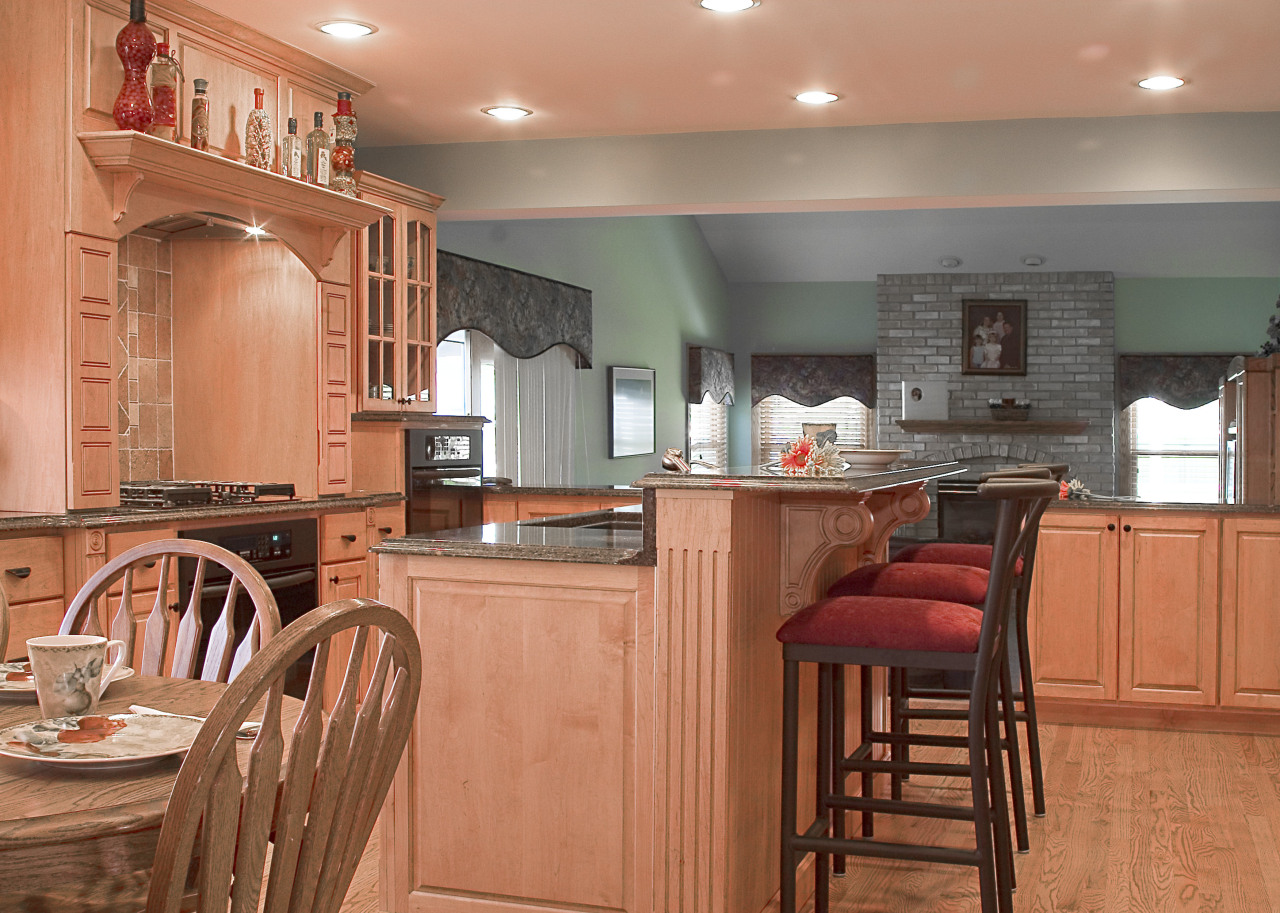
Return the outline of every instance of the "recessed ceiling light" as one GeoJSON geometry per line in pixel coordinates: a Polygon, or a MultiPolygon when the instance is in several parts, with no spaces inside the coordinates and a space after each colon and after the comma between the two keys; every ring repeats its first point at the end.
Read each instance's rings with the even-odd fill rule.
{"type": "Polygon", "coordinates": [[[1185,80],[1176,76],[1166,75],[1156,75],[1141,80],[1137,83],[1140,88],[1156,91],[1163,91],[1177,88],[1185,85],[1185,80]]]}
{"type": "Polygon", "coordinates": [[[759,5],[760,0],[699,0],[699,5],[705,9],[718,12],[739,12],[759,5]]]}
{"type": "Polygon", "coordinates": [[[531,115],[533,112],[529,109],[521,107],[508,105],[499,105],[482,108],[482,112],[498,119],[503,120],[518,120],[531,115]]]}
{"type": "Polygon", "coordinates": [[[1026,255],[1021,258],[1021,262],[1028,267],[1038,267],[1044,265],[1046,258],[1041,255],[1026,255]]]}
{"type": "Polygon", "coordinates": [[[366,36],[377,31],[376,27],[370,24],[351,20],[329,20],[315,24],[315,27],[321,31],[332,36],[342,38],[357,38],[366,36]]]}
{"type": "Polygon", "coordinates": [[[264,236],[268,234],[267,230],[261,227],[254,225],[247,225],[244,229],[247,234],[255,237],[264,236]]]}
{"type": "Polygon", "coordinates": [[[945,268],[952,269],[959,267],[963,262],[960,257],[950,256],[945,256],[939,259],[939,264],[945,268]]]}
{"type": "Polygon", "coordinates": [[[796,100],[805,104],[814,105],[820,105],[832,103],[839,99],[839,95],[824,91],[806,91],[795,96],[796,100]]]}

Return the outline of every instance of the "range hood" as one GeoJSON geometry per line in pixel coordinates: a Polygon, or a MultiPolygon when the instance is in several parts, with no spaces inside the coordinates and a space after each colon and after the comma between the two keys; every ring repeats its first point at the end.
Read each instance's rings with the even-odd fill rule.
{"type": "Polygon", "coordinates": [[[162,231],[157,225],[178,213],[193,219],[212,216],[244,225],[261,226],[292,250],[316,277],[332,259],[336,246],[349,230],[361,229],[390,212],[383,207],[242,163],[134,131],[103,131],[78,133],[80,143],[97,171],[110,178],[112,216],[119,238],[145,226],[162,231]]]}

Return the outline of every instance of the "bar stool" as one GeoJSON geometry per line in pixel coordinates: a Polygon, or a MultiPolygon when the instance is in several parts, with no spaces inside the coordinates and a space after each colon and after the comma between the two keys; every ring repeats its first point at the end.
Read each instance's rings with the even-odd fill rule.
{"type": "Polygon", "coordinates": [[[795,913],[797,868],[804,854],[815,853],[815,912],[826,913],[829,902],[829,856],[839,866],[846,855],[907,859],[978,867],[982,913],[1009,913],[1012,907],[1012,855],[998,727],[997,688],[1010,617],[1015,563],[1023,554],[1035,529],[1025,521],[1057,495],[1058,485],[1048,480],[1000,479],[980,485],[979,497],[999,500],[993,558],[982,609],[950,601],[874,596],[848,596],[823,599],[800,610],[779,629],[777,637],[783,644],[784,671],[781,830],[781,913],[795,913]],[[948,764],[873,757],[876,746],[939,744],[932,735],[873,731],[870,679],[873,666],[969,671],[975,676],[967,711],[967,763],[948,764]],[[799,669],[800,662],[818,663],[817,793],[813,822],[797,832],[799,669]],[[885,813],[973,821],[974,849],[873,841],[875,813],[885,813]],[[973,804],[964,807],[873,796],[873,780],[876,773],[968,776],[973,804]],[[845,749],[843,705],[835,671],[848,664],[861,666],[861,742],[851,753],[845,749]],[[861,812],[863,839],[844,837],[845,811],[861,812]],[[845,783],[852,772],[861,774],[861,796],[847,796],[845,783]]]}
{"type": "MultiPolygon", "coordinates": [[[[1016,569],[1014,619],[1013,631],[1017,647],[1018,681],[1011,693],[1015,705],[1014,718],[1025,725],[1027,750],[1032,784],[1033,812],[1039,818],[1046,814],[1041,748],[1039,739],[1027,621],[1037,539],[1033,538],[1016,569]]],[[[905,547],[893,557],[892,563],[967,565],[984,569],[990,566],[992,545],[944,542],[931,542],[905,547]]],[[[906,719],[961,719],[964,711],[932,708],[910,709],[910,699],[953,700],[964,698],[964,691],[952,688],[933,689],[910,687],[903,679],[903,699],[908,706],[906,719]]],[[[1060,484],[1070,470],[1067,463],[1024,463],[1015,468],[986,473],[979,480],[1028,477],[1051,478],[1060,484]]],[[[1019,825],[1019,849],[1026,850],[1025,821],[1019,825]]]]}

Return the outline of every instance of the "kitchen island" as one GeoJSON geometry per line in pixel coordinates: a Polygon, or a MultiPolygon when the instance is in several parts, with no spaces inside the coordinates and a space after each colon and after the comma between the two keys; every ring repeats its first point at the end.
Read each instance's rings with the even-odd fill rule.
{"type": "Polygon", "coordinates": [[[756,913],[776,894],[781,714],[781,652],[773,634],[784,619],[852,567],[883,556],[891,531],[928,513],[925,482],[964,470],[951,462],[890,472],[825,479],[789,478],[754,471],[646,476],[634,484],[645,492],[636,530],[635,513],[599,511],[580,522],[564,518],[386,540],[379,547],[379,599],[408,613],[424,647],[424,682],[414,733],[383,816],[382,905],[389,911],[609,910],[756,913]]]}

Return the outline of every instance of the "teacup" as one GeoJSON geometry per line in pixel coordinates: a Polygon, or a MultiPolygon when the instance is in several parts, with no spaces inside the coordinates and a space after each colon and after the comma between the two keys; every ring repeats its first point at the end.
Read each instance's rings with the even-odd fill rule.
{"type": "Polygon", "coordinates": [[[45,718],[88,715],[96,711],[102,692],[122,670],[126,654],[126,646],[123,641],[92,635],[51,635],[27,639],[27,646],[41,711],[45,718]],[[112,647],[116,647],[116,658],[104,671],[108,652],[112,647]]]}

